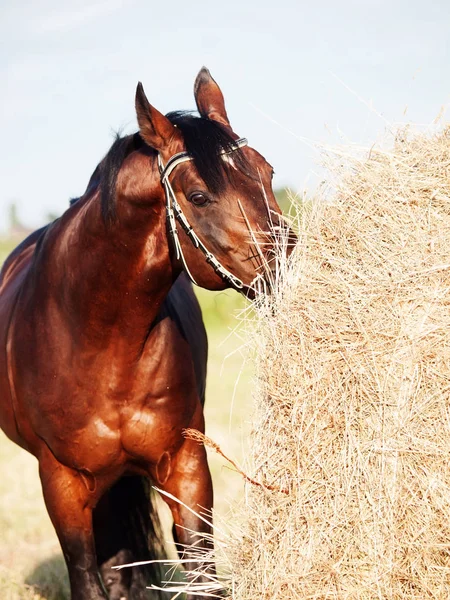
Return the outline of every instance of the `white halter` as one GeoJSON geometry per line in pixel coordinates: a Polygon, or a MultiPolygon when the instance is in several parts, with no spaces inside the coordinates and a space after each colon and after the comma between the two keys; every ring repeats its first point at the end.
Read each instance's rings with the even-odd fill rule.
{"type": "MultiPolygon", "coordinates": [[[[182,152],[171,157],[165,166],[159,153],[158,154],[158,165],[160,173],[162,186],[164,186],[166,198],[166,209],[170,235],[174,243],[177,259],[181,259],[185,270],[192,282],[197,285],[187,265],[179,239],[176,222],[178,221],[192,242],[194,246],[202,251],[206,258],[206,262],[212,265],[215,271],[227,282],[240,291],[246,286],[243,282],[224,267],[206,247],[196,234],[186,217],[177,201],[175,193],[169,180],[170,175],[177,165],[194,159],[186,152],[182,152]]],[[[247,139],[241,138],[234,142],[231,150],[224,150],[220,153],[225,155],[244,146],[248,143],[247,139]]]]}

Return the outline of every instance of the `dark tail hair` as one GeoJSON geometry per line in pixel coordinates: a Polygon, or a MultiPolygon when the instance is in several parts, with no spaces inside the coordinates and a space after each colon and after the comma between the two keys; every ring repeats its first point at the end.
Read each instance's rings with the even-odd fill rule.
{"type": "MultiPolygon", "coordinates": [[[[160,559],[165,557],[162,531],[155,505],[155,492],[151,488],[148,480],[139,476],[124,476],[113,485],[100,501],[94,511],[93,522],[98,564],[106,587],[120,586],[131,587],[131,597],[136,600],[149,597],[146,587],[153,583],[159,585],[164,573],[158,563],[115,571],[110,568],[116,565],[131,562],[160,559]]],[[[111,597],[116,596],[113,592],[108,589],[111,597]]]]}

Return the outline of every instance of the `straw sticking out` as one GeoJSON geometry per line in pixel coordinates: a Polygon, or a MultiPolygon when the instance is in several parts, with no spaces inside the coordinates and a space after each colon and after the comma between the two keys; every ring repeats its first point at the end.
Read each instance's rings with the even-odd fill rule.
{"type": "Polygon", "coordinates": [[[210,438],[199,431],[197,429],[184,429],[183,433],[184,437],[198,442],[213,450],[231,464],[234,468],[248,483],[268,490],[282,492],[280,493],[289,494],[288,490],[274,485],[264,484],[250,477],[238,466],[236,462],[227,456],[222,450],[219,445],[210,438]]]}

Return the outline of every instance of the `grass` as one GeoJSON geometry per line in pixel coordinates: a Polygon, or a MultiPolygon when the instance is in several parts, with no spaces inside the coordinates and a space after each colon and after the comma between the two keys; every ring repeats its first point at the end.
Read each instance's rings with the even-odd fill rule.
{"type": "MultiPolygon", "coordinates": [[[[64,600],[69,598],[66,569],[55,533],[46,511],[41,492],[36,459],[12,443],[0,432],[0,520],[0,588],[2,600],[64,600]]],[[[234,335],[229,335],[236,323],[232,313],[243,306],[243,300],[232,291],[213,293],[198,289],[209,340],[209,359],[206,408],[207,434],[220,444],[227,453],[238,461],[242,460],[244,443],[248,429],[247,424],[250,407],[251,372],[238,348],[242,342],[234,335]]],[[[219,457],[214,453],[209,455],[209,460],[214,482],[216,511],[223,515],[227,512],[229,500],[235,499],[242,494],[243,486],[241,477],[227,468],[219,457]]],[[[0,240],[0,265],[14,245],[10,240],[0,240]]]]}

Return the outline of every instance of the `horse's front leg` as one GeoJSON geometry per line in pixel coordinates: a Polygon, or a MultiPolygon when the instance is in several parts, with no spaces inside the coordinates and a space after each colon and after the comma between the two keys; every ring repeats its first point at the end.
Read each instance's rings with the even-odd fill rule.
{"type": "MultiPolygon", "coordinates": [[[[197,515],[207,513],[206,520],[212,521],[210,514],[213,504],[213,493],[212,482],[204,446],[187,438],[173,460],[169,476],[161,487],[165,491],[169,493],[184,504],[163,496],[170,508],[174,519],[174,536],[180,557],[188,562],[183,562],[183,570],[190,572],[200,568],[205,574],[214,576],[215,568],[210,555],[207,562],[202,563],[201,559],[202,555],[210,554],[213,548],[212,533],[212,527],[197,515]],[[201,535],[194,535],[197,531],[201,535]]],[[[211,583],[210,577],[194,575],[188,578],[194,582],[211,583]]],[[[198,594],[186,596],[190,600],[200,598],[198,594]]]]}
{"type": "Polygon", "coordinates": [[[98,600],[107,598],[100,580],[97,565],[92,525],[92,511],[94,499],[94,493],[89,491],[89,482],[79,473],[64,466],[56,460],[47,449],[39,460],[39,469],[44,497],[48,512],[58,536],[66,562],[69,575],[72,600],[98,600]]]}

